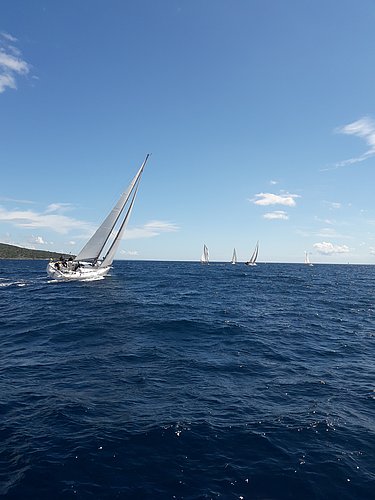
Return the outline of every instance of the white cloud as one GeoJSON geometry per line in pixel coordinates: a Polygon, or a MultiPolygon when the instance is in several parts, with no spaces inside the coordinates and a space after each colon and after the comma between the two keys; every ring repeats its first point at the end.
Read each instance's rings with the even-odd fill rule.
{"type": "Polygon", "coordinates": [[[375,255],[375,247],[370,247],[370,253],[371,255],[375,255]]]}
{"type": "Polygon", "coordinates": [[[263,216],[265,219],[272,220],[288,220],[289,218],[288,214],[284,211],[276,211],[272,212],[269,212],[264,214],[263,216]]]}
{"type": "Polygon", "coordinates": [[[339,167],[354,164],[365,160],[375,154],[375,123],[370,117],[364,117],[343,127],[339,127],[336,131],[341,134],[352,135],[360,138],[364,140],[368,147],[367,151],[361,155],[357,157],[352,158],[336,163],[335,166],[339,167]]]}
{"type": "Polygon", "coordinates": [[[271,185],[275,185],[279,183],[278,182],[277,180],[271,180],[270,183],[271,185]]]}
{"type": "Polygon", "coordinates": [[[260,193],[255,195],[255,198],[251,200],[254,204],[262,206],[274,205],[278,204],[292,207],[296,205],[295,198],[299,198],[301,196],[294,194],[287,194],[289,193],[279,195],[270,193],[260,193]]]}
{"type": "Polygon", "coordinates": [[[29,66],[24,60],[20,59],[9,53],[6,53],[4,49],[0,49],[0,67],[4,73],[5,72],[23,74],[27,74],[29,71],[29,66]]]}
{"type": "Polygon", "coordinates": [[[132,256],[137,256],[139,254],[137,250],[121,250],[121,252],[119,252],[123,255],[132,256]]]}
{"type": "Polygon", "coordinates": [[[175,232],[179,230],[179,227],[175,224],[170,222],[154,220],[147,223],[143,227],[128,228],[123,239],[128,240],[133,239],[148,238],[157,236],[162,233],[169,232],[175,232]]]}
{"type": "Polygon", "coordinates": [[[350,248],[346,245],[336,245],[330,242],[326,242],[324,241],[320,243],[316,243],[312,246],[317,250],[318,253],[325,255],[331,255],[344,253],[348,253],[350,248]]]}
{"type": "MultiPolygon", "coordinates": [[[[16,84],[15,79],[12,75],[2,74],[0,73],[0,93],[4,92],[7,87],[14,89],[16,89],[16,84]]],[[[1,71],[1,65],[0,67],[0,71],[1,71]]]]}
{"type": "Polygon", "coordinates": [[[89,232],[92,228],[88,223],[59,214],[53,214],[46,212],[41,213],[31,210],[8,210],[0,206],[0,221],[7,222],[19,227],[30,228],[48,228],[58,233],[65,234],[73,229],[83,229],[89,232]]]}
{"type": "Polygon", "coordinates": [[[48,244],[43,238],[42,236],[32,236],[29,240],[30,243],[34,243],[40,245],[44,245],[48,244]]]}
{"type": "Polygon", "coordinates": [[[340,209],[342,207],[341,203],[337,202],[327,202],[330,208],[333,209],[340,209]]]}
{"type": "Polygon", "coordinates": [[[16,81],[16,77],[20,75],[27,75],[30,70],[30,65],[22,59],[20,51],[9,43],[18,41],[13,36],[7,33],[1,32],[0,35],[0,93],[2,93],[8,88],[17,89],[16,81]]]}
{"type": "Polygon", "coordinates": [[[50,241],[44,241],[46,240],[42,237],[44,236],[36,236],[32,235],[27,241],[28,244],[39,245],[52,245],[54,244],[50,241]]]}
{"type": "Polygon", "coordinates": [[[45,213],[58,212],[62,212],[73,209],[73,205],[68,203],[53,203],[49,205],[45,211],[45,213]]]}

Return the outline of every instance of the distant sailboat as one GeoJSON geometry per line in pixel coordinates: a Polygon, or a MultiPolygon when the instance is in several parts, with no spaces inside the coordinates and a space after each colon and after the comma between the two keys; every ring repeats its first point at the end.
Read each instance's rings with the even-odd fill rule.
{"type": "Polygon", "coordinates": [[[245,264],[250,266],[254,266],[256,265],[256,261],[258,256],[259,248],[259,241],[258,241],[255,248],[253,253],[249,261],[245,262],[245,264]]]}
{"type": "Polygon", "coordinates": [[[237,262],[237,258],[236,249],[234,248],[232,257],[231,264],[236,264],[237,262]]]}
{"type": "Polygon", "coordinates": [[[306,251],[305,250],[305,255],[304,264],[309,266],[313,266],[313,265],[310,261],[308,252],[306,251]]]}
{"type": "Polygon", "coordinates": [[[121,196],[115,206],[98,229],[74,259],[70,258],[67,262],[63,257],[58,261],[50,261],[47,267],[47,272],[50,277],[59,280],[84,280],[97,279],[105,276],[109,271],[132,211],[139,185],[142,173],[148,159],[149,154],[144,161],[133,179],[126,190],[121,196]],[[111,239],[111,234],[115,234],[112,242],[111,239]]]}
{"type": "Polygon", "coordinates": [[[203,252],[200,261],[203,264],[209,264],[209,251],[206,245],[204,245],[203,252]]]}

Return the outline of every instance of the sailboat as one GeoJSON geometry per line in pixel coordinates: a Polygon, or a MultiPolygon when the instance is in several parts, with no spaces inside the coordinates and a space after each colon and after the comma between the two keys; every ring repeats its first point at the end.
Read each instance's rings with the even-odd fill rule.
{"type": "Polygon", "coordinates": [[[234,248],[232,257],[231,264],[236,264],[237,262],[237,258],[236,249],[234,248]]]}
{"type": "Polygon", "coordinates": [[[306,251],[305,250],[305,255],[304,264],[309,266],[313,266],[313,265],[310,261],[308,252],[306,251]]]}
{"type": "Polygon", "coordinates": [[[250,266],[254,266],[256,265],[256,261],[258,256],[259,248],[259,240],[256,245],[252,255],[249,261],[245,262],[245,264],[250,266]]]}
{"type": "Polygon", "coordinates": [[[75,258],[71,257],[67,260],[62,257],[57,261],[50,261],[47,266],[47,274],[53,279],[69,281],[70,280],[94,280],[105,276],[109,272],[117,250],[131,214],[140,183],[141,176],[149,156],[148,154],[143,163],[125,191],[122,194],[115,206],[103,222],[75,258]],[[116,234],[111,242],[110,240],[111,234],[116,234]]]}
{"type": "Polygon", "coordinates": [[[203,264],[209,264],[209,251],[206,245],[204,244],[203,252],[201,257],[200,262],[203,264]]]}

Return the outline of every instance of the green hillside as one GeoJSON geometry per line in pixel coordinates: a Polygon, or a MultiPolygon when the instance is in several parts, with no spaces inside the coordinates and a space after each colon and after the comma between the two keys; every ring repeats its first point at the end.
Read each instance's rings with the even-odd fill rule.
{"type": "Polygon", "coordinates": [[[51,259],[49,258],[58,259],[62,255],[69,258],[69,255],[59,253],[40,250],[36,250],[24,248],[8,244],[0,243],[0,259],[51,259]]]}

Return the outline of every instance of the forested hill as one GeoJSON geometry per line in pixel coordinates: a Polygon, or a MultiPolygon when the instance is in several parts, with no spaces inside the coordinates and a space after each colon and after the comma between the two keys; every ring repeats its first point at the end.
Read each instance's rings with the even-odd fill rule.
{"type": "Polygon", "coordinates": [[[8,244],[0,243],[0,259],[42,259],[59,258],[62,254],[65,257],[69,257],[69,255],[59,253],[40,250],[36,250],[24,248],[8,244]]]}

